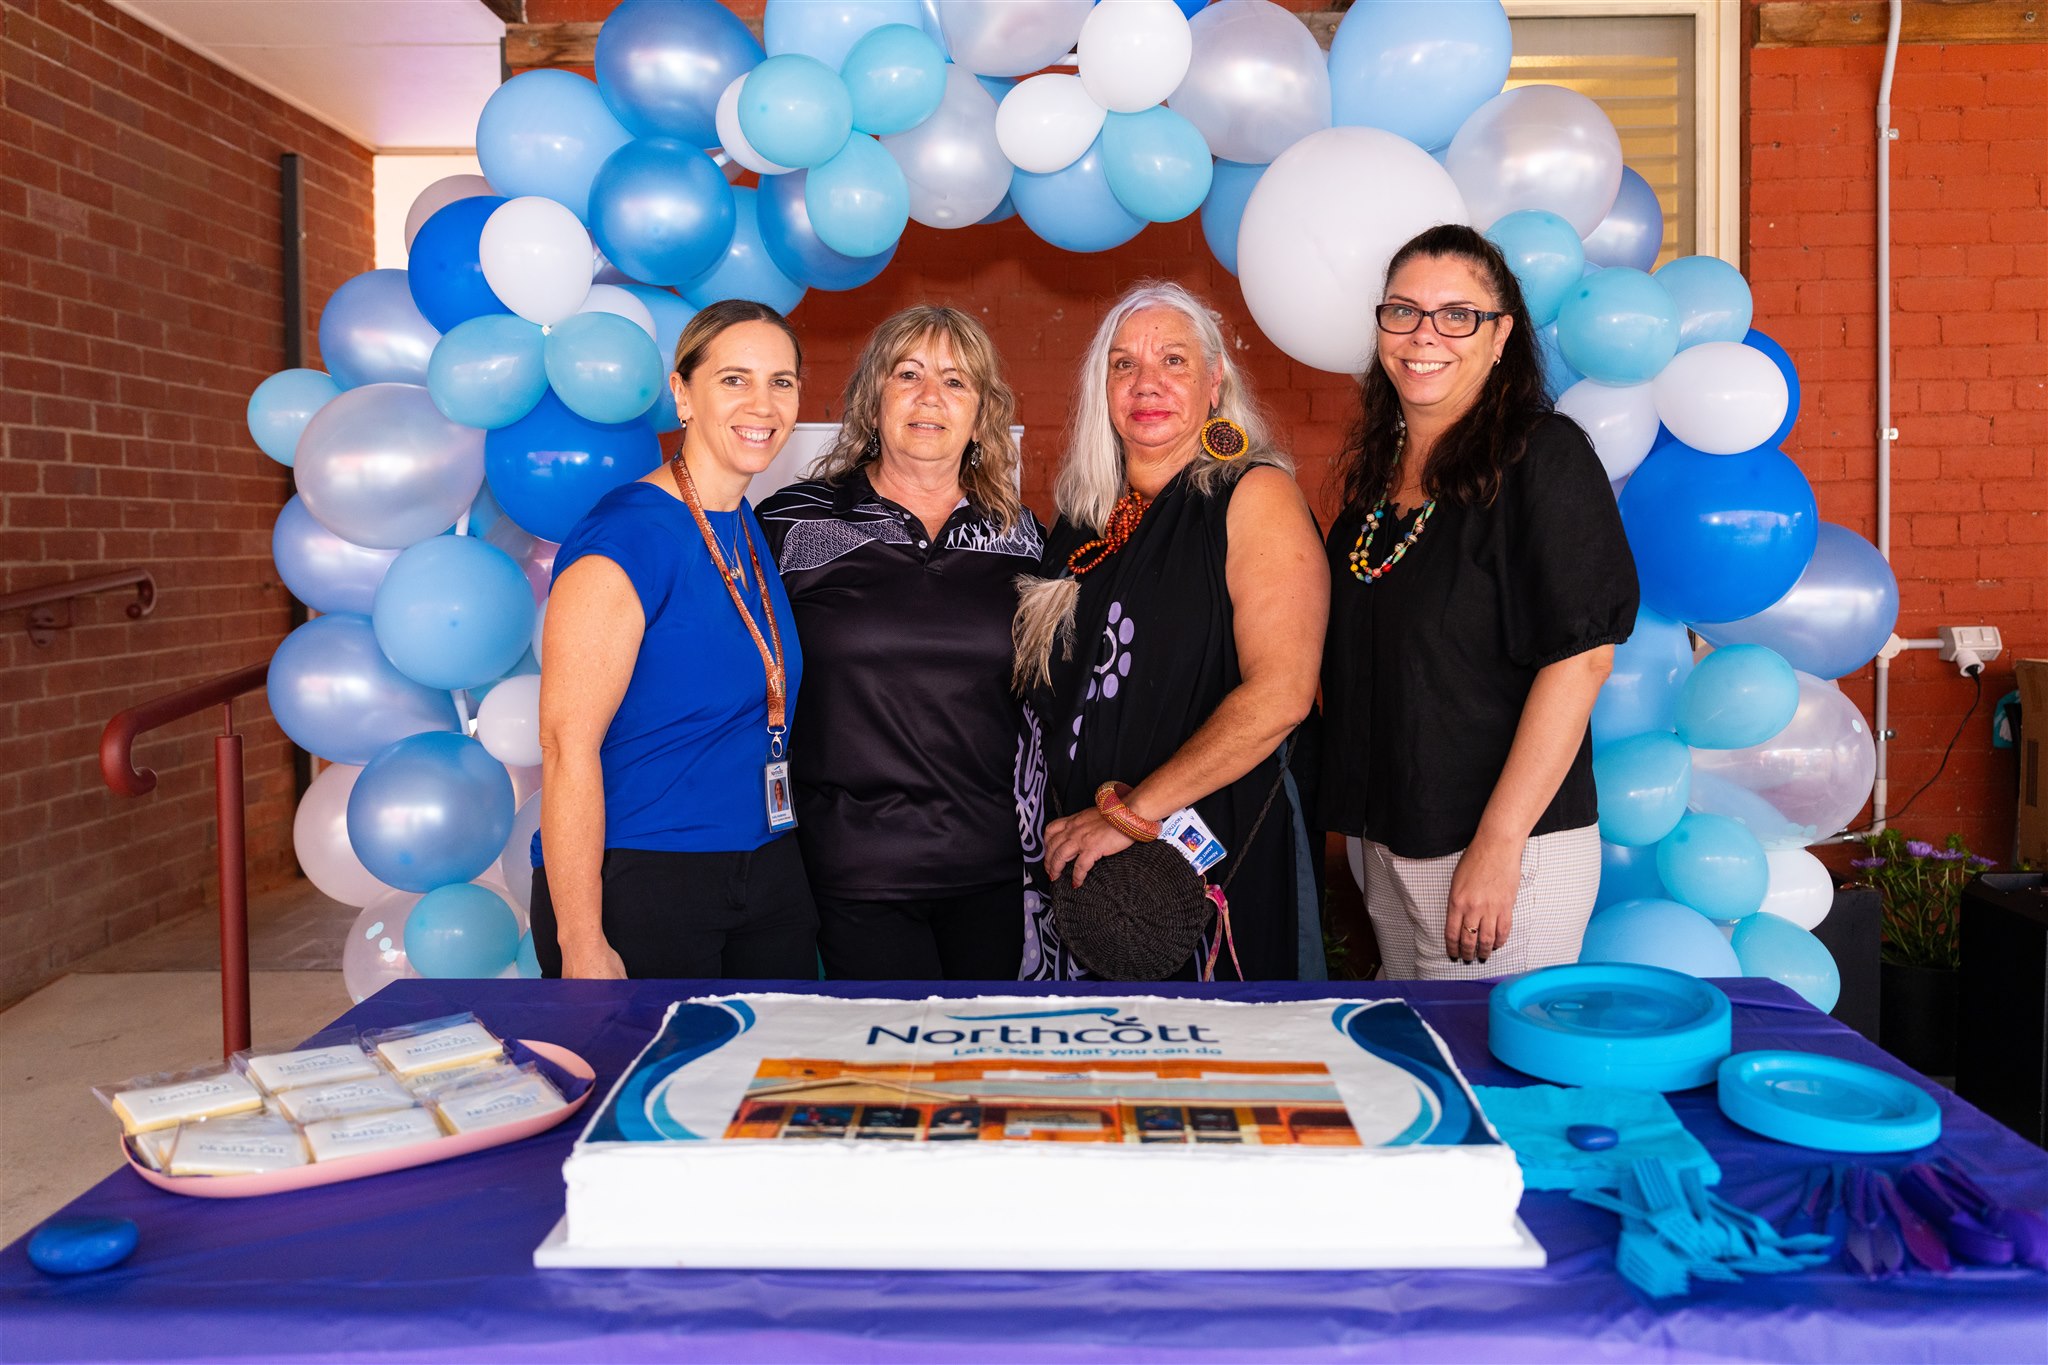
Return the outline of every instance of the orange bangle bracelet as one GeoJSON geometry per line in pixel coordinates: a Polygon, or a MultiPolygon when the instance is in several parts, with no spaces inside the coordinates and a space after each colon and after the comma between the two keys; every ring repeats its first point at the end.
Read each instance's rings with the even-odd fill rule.
{"type": "Polygon", "coordinates": [[[1150,842],[1159,839],[1163,828],[1160,822],[1146,819],[1131,811],[1123,802],[1131,789],[1128,784],[1112,781],[1101,784],[1095,795],[1095,803],[1098,810],[1115,828],[1136,842],[1150,842]]]}

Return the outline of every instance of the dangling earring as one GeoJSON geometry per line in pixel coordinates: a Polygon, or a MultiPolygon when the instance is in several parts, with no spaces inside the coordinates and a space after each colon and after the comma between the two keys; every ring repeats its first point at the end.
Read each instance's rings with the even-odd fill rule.
{"type": "Polygon", "coordinates": [[[982,444],[977,440],[970,440],[967,447],[967,462],[970,468],[979,468],[982,463],[982,444]]]}
{"type": "Polygon", "coordinates": [[[1241,425],[1227,418],[1212,415],[1200,430],[1200,445],[1204,452],[1219,462],[1232,461],[1244,455],[1249,447],[1248,435],[1241,425]]]}
{"type": "Polygon", "coordinates": [[[881,452],[881,445],[878,432],[869,434],[861,450],[861,464],[870,463],[878,460],[881,452]]]}

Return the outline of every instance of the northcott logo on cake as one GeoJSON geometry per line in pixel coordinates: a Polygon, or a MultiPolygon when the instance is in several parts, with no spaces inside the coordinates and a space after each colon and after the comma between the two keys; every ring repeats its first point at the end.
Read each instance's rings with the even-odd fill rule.
{"type": "Polygon", "coordinates": [[[866,1043],[873,1047],[885,1039],[904,1044],[926,1043],[934,1045],[997,1044],[1025,1045],[1070,1044],[1140,1046],[1155,1043],[1214,1043],[1220,1040],[1212,1032],[1206,1035],[1201,1025],[1146,1024],[1117,1007],[1090,1007],[1070,1009],[982,1015],[947,1015],[948,1020],[971,1025],[992,1024],[996,1027],[943,1028],[931,1029],[912,1024],[901,1030],[878,1025],[870,1027],[866,1043]],[[1100,1022],[1077,1028],[1067,1026],[1055,1027],[1035,1021],[1078,1018],[1094,1019],[1100,1022]]]}

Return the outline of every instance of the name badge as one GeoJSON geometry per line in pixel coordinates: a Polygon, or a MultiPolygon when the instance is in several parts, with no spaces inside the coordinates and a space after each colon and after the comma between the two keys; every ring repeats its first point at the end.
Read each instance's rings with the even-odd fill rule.
{"type": "Polygon", "coordinates": [[[764,790],[768,825],[771,832],[781,832],[795,827],[797,821],[793,806],[793,796],[790,778],[789,764],[786,760],[770,761],[764,768],[764,790]]]}
{"type": "Polygon", "coordinates": [[[1191,806],[1173,813],[1162,822],[1161,840],[1171,840],[1173,845],[1198,873],[1203,873],[1226,857],[1226,850],[1191,806]]]}

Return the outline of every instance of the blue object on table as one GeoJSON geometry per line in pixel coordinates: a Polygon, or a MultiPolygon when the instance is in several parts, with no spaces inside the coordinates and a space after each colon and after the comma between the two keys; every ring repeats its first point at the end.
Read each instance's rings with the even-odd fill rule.
{"type": "Polygon", "coordinates": [[[1615,1190],[1638,1160],[1659,1159],[1676,1170],[1697,1170],[1704,1184],[1717,1184],[1722,1175],[1702,1144],[1688,1132],[1664,1096],[1648,1091],[1538,1085],[1514,1087],[1474,1087],[1484,1114],[1516,1153],[1526,1190],[1615,1190]],[[1596,1127],[1613,1135],[1614,1141],[1602,1150],[1580,1147],[1571,1134],[1596,1127]]]}
{"type": "Polygon", "coordinates": [[[1572,1146],[1582,1151],[1597,1152],[1609,1150],[1616,1146],[1619,1140],[1619,1135],[1614,1128],[1598,1124],[1574,1124],[1567,1128],[1566,1137],[1572,1146]]]}
{"type": "Polygon", "coordinates": [[[1819,1150],[1866,1153],[1916,1150],[1932,1143],[1941,1135],[1941,1113],[1932,1096],[1908,1080],[1846,1059],[1797,1051],[1756,1051],[1730,1055],[1718,1069],[1718,1102],[1730,1121],[1769,1138],[1819,1150]]]}
{"type": "Polygon", "coordinates": [[[1681,1090],[1709,1083],[1732,1047],[1731,1010],[1726,994],[1708,982],[1663,968],[1624,963],[1583,963],[1550,967],[1499,983],[1489,999],[1489,1044],[1495,1058],[1520,1071],[1561,1084],[1661,1091],[1681,1090]]]}
{"type": "Polygon", "coordinates": [[[125,1218],[75,1216],[52,1218],[37,1228],[29,1237],[26,1250],[30,1262],[44,1272],[55,1275],[77,1275],[107,1269],[125,1260],[135,1249],[140,1234],[136,1222],[125,1218]]]}

